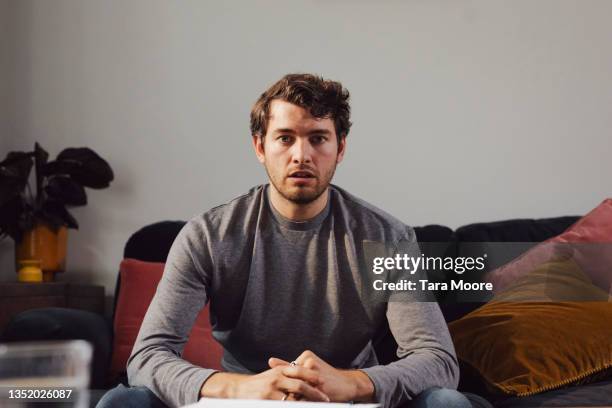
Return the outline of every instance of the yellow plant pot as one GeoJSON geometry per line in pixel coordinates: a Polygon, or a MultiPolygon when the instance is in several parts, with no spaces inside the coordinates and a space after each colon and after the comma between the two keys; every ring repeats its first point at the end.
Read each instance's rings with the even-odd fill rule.
{"type": "Polygon", "coordinates": [[[43,281],[55,281],[54,275],[64,271],[65,267],[67,240],[67,228],[63,226],[57,229],[57,230],[45,223],[37,223],[33,229],[24,232],[23,236],[20,242],[16,244],[15,258],[17,270],[19,271],[20,262],[34,260],[40,261],[40,268],[42,269],[43,281]]]}

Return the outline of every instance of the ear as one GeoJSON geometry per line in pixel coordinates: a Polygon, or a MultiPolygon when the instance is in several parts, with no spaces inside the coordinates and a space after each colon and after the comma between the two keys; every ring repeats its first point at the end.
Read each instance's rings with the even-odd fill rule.
{"type": "Polygon", "coordinates": [[[264,148],[263,140],[264,136],[261,136],[257,134],[256,135],[252,135],[252,140],[254,149],[259,162],[263,164],[265,163],[265,159],[264,148]]]}
{"type": "Polygon", "coordinates": [[[336,163],[339,164],[343,159],[346,149],[346,136],[341,136],[338,148],[338,153],[336,163]]]}

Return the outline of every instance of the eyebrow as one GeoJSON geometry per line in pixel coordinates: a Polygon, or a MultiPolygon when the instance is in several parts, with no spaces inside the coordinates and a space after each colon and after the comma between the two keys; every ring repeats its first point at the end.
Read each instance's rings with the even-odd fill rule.
{"type": "MultiPolygon", "coordinates": [[[[310,135],[317,134],[321,134],[330,135],[331,133],[329,130],[325,129],[314,129],[316,130],[309,131],[308,134],[310,135]]],[[[280,133],[288,133],[293,134],[297,133],[292,129],[288,128],[278,128],[280,129],[276,129],[272,132],[277,134],[280,133]]]]}

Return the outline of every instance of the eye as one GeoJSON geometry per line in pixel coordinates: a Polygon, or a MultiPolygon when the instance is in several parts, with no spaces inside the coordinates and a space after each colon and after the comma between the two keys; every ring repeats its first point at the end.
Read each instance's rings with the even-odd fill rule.
{"type": "Polygon", "coordinates": [[[311,143],[314,144],[319,144],[323,143],[328,139],[324,136],[320,135],[316,135],[316,136],[311,137],[311,143]]]}
{"type": "Polygon", "coordinates": [[[291,142],[291,136],[287,135],[282,135],[277,138],[281,143],[286,144],[287,144],[291,142]]]}

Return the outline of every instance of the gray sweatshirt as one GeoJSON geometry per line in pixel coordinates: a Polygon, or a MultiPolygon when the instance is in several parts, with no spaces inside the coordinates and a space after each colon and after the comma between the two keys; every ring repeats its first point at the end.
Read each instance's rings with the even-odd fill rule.
{"type": "Polygon", "coordinates": [[[297,222],[282,217],[268,201],[267,185],[253,188],[246,194],[190,220],[180,232],[170,250],[162,278],[144,319],[127,367],[130,385],[147,387],[171,407],[197,402],[202,385],[214,370],[193,365],[180,358],[182,351],[197,314],[209,301],[213,337],[224,347],[222,366],[229,372],[256,373],[266,370],[268,357],[276,357],[290,361],[309,349],[336,368],[359,368],[369,376],[375,386],[375,398],[388,408],[409,400],[422,391],[433,386],[457,388],[459,370],[454,350],[445,322],[436,303],[404,300],[383,302],[367,289],[373,277],[367,243],[379,243],[385,248],[397,249],[415,243],[415,231],[389,215],[335,186],[331,186],[327,205],[321,213],[309,221],[297,222]],[[384,366],[378,364],[370,342],[386,319],[398,344],[398,361],[384,366]]]}

